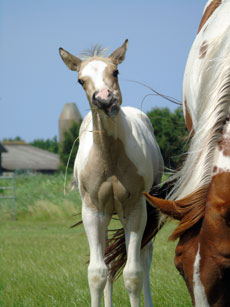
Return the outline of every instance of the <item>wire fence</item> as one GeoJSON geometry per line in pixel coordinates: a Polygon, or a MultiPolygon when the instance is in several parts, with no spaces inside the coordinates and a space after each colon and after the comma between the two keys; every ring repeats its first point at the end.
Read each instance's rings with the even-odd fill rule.
{"type": "Polygon", "coordinates": [[[5,191],[9,191],[9,195],[7,192],[7,195],[1,195],[0,193],[0,200],[9,199],[13,200],[12,201],[12,204],[13,216],[16,221],[16,205],[15,188],[15,174],[8,176],[0,176],[0,186],[0,190],[4,192],[5,191]],[[11,182],[8,182],[10,183],[6,185],[6,181],[9,181],[7,180],[11,180],[11,182]],[[1,184],[3,181],[3,185],[1,185],[1,184]]]}

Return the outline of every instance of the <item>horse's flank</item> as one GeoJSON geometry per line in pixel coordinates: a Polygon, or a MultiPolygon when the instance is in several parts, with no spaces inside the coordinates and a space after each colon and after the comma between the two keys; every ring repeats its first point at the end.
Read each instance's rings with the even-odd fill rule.
{"type": "Polygon", "coordinates": [[[177,182],[172,193],[169,196],[170,199],[178,199],[183,198],[192,193],[206,186],[207,188],[211,181],[213,165],[215,163],[214,158],[215,149],[221,136],[224,121],[228,115],[230,104],[230,44],[229,35],[230,27],[210,46],[206,56],[203,60],[202,67],[200,74],[200,79],[199,92],[197,96],[196,118],[196,122],[194,134],[191,140],[187,158],[181,170],[175,175],[177,182]]]}
{"type": "MultiPolygon", "coordinates": [[[[170,216],[175,217],[179,212],[183,215],[178,226],[170,238],[175,239],[181,236],[186,231],[191,228],[204,217],[206,202],[209,191],[209,187],[213,176],[220,172],[229,171],[229,158],[222,154],[228,152],[229,148],[220,152],[220,146],[229,146],[229,135],[224,135],[229,125],[230,103],[230,41],[229,37],[230,29],[229,21],[225,18],[228,11],[230,14],[230,1],[226,4],[225,11],[221,6],[216,10],[222,10],[220,14],[224,14],[221,20],[215,13],[208,19],[206,25],[209,28],[200,31],[195,40],[189,56],[185,71],[184,84],[184,107],[192,134],[191,141],[186,160],[180,171],[170,178],[170,180],[176,180],[176,184],[169,194],[167,198],[172,200],[174,204],[171,208],[173,212],[168,212],[170,216]],[[206,43],[206,48],[204,56],[200,57],[199,56],[204,40],[206,43]]],[[[161,208],[159,201],[154,200],[161,208]]]]}
{"type": "Polygon", "coordinates": [[[219,6],[222,2],[222,0],[212,0],[208,2],[211,2],[207,4],[204,10],[204,13],[202,18],[198,29],[198,33],[200,32],[203,27],[206,23],[207,21],[219,6]]]}
{"type": "Polygon", "coordinates": [[[192,135],[190,146],[185,162],[178,174],[172,178],[177,181],[173,191],[168,196],[172,200],[164,200],[148,195],[148,199],[164,213],[180,221],[170,239],[180,238],[176,248],[175,265],[183,277],[190,293],[193,305],[197,307],[230,307],[230,301],[230,196],[229,192],[230,182],[230,52],[230,21],[229,17],[230,11],[230,0],[221,1],[209,0],[206,6],[199,33],[195,40],[190,53],[186,67],[184,79],[184,114],[192,135]]]}

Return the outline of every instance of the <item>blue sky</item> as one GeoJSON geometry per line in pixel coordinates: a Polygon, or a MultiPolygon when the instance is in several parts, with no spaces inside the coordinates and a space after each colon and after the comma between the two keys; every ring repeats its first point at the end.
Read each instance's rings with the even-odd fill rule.
{"type": "Polygon", "coordinates": [[[119,68],[120,73],[119,77],[123,100],[123,104],[141,108],[145,113],[155,107],[169,107],[172,111],[176,106],[156,96],[148,97],[141,106],[142,98],[151,91],[127,80],[134,80],[148,84],[158,91],[181,100],[183,74],[188,54],[196,34],[203,10],[206,1],[164,0],[138,0],[94,1],[87,0],[81,1],[75,0],[0,0],[0,140],[19,136],[28,142],[38,138],[52,138],[58,134],[58,119],[65,102],[76,102],[83,117],[89,110],[88,102],[82,88],[77,82],[77,73],[68,70],[59,56],[58,48],[62,47],[72,53],[77,54],[96,43],[108,47],[111,52],[122,44],[125,39],[129,38],[129,46],[125,60],[119,68]]]}

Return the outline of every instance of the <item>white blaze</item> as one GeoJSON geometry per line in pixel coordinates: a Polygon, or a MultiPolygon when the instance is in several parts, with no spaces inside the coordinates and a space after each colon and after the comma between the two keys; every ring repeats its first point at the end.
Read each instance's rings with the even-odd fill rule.
{"type": "Polygon", "coordinates": [[[210,306],[207,300],[204,287],[200,279],[200,245],[198,245],[198,249],[194,263],[193,281],[194,287],[194,292],[195,306],[198,307],[210,307],[210,306]]]}
{"type": "Polygon", "coordinates": [[[103,76],[104,71],[107,65],[105,62],[98,60],[94,60],[90,62],[83,68],[82,73],[82,77],[90,77],[94,84],[96,90],[100,90],[106,88],[107,88],[106,84],[104,83],[103,76]]]}

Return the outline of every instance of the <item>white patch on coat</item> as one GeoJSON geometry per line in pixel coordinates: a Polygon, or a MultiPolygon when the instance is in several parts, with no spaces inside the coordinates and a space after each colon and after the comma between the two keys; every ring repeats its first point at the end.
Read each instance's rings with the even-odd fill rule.
{"type": "MultiPolygon", "coordinates": [[[[213,165],[215,166],[213,170],[213,172],[212,176],[216,175],[217,173],[224,172],[229,172],[230,170],[230,156],[224,154],[224,150],[230,150],[227,148],[219,149],[221,148],[218,145],[215,150],[213,165]]],[[[223,133],[221,137],[223,141],[225,139],[229,140],[230,136],[230,121],[228,120],[227,120],[223,128],[223,133]]],[[[228,114],[228,119],[229,117],[229,112],[228,114]]]]}
{"type": "Polygon", "coordinates": [[[161,176],[163,172],[163,162],[158,144],[157,144],[152,126],[146,114],[139,110],[135,108],[131,107],[123,107],[120,113],[122,116],[121,121],[118,125],[118,133],[119,137],[125,146],[125,149],[128,157],[133,163],[136,167],[138,171],[138,174],[144,178],[145,186],[145,190],[149,190],[154,182],[160,182],[156,175],[161,176]]]}
{"type": "Polygon", "coordinates": [[[202,187],[208,186],[211,181],[214,165],[214,153],[217,146],[215,136],[219,133],[215,129],[226,117],[229,105],[225,101],[229,94],[229,89],[230,49],[230,38],[229,34],[230,28],[230,0],[223,2],[214,12],[207,21],[204,26],[205,31],[200,31],[194,42],[189,55],[184,76],[183,90],[184,102],[186,96],[187,107],[190,114],[195,132],[189,147],[188,154],[184,164],[180,171],[175,174],[176,185],[168,197],[175,200],[183,198],[202,187]],[[204,58],[200,59],[200,47],[205,40],[208,46],[207,52],[204,58]]]}
{"type": "MultiPolygon", "coordinates": [[[[143,177],[145,184],[145,191],[149,190],[154,182],[159,184],[163,169],[163,161],[158,144],[157,144],[151,124],[146,114],[135,108],[129,107],[122,107],[116,119],[117,132],[117,136],[123,143],[128,157],[136,167],[139,175],[143,177]]],[[[82,123],[79,136],[80,140],[79,148],[75,162],[74,168],[77,173],[78,185],[80,188],[80,173],[84,168],[88,160],[89,153],[93,145],[92,120],[92,113],[90,112],[85,118],[82,123]]],[[[111,134],[107,131],[109,136],[111,134]]]]}
{"type": "Polygon", "coordinates": [[[94,60],[90,62],[83,68],[81,75],[83,76],[81,77],[90,77],[94,84],[96,90],[100,90],[106,88],[107,88],[106,84],[104,83],[103,76],[104,71],[107,65],[104,61],[96,60],[94,60]]]}
{"type": "Polygon", "coordinates": [[[74,174],[75,178],[78,183],[79,191],[80,189],[80,174],[82,170],[84,170],[88,160],[89,153],[92,147],[93,143],[93,136],[92,129],[93,131],[92,122],[92,117],[91,112],[89,112],[84,119],[81,125],[79,133],[79,147],[76,158],[75,157],[74,170],[74,174]]]}
{"type": "MultiPolygon", "coordinates": [[[[209,50],[212,49],[213,42],[216,42],[230,26],[230,21],[229,17],[230,11],[230,0],[227,1],[222,1],[222,5],[219,6],[207,20],[205,24],[202,29],[196,37],[190,51],[186,66],[184,77],[183,86],[183,101],[186,97],[187,102],[187,106],[193,122],[193,126],[196,131],[197,125],[197,110],[200,103],[200,99],[197,99],[202,81],[202,74],[204,58],[200,58],[200,48],[204,40],[208,46],[207,53],[205,57],[208,57],[209,50]]],[[[207,7],[213,0],[210,0],[205,7],[204,12],[207,7]]],[[[219,56],[221,56],[221,47],[219,56]]],[[[184,110],[185,113],[185,106],[183,106],[184,110]]]]}
{"type": "Polygon", "coordinates": [[[198,245],[198,249],[194,263],[193,282],[194,286],[193,290],[194,294],[195,304],[196,307],[208,307],[210,306],[207,300],[204,287],[200,279],[200,245],[198,245]]]}

